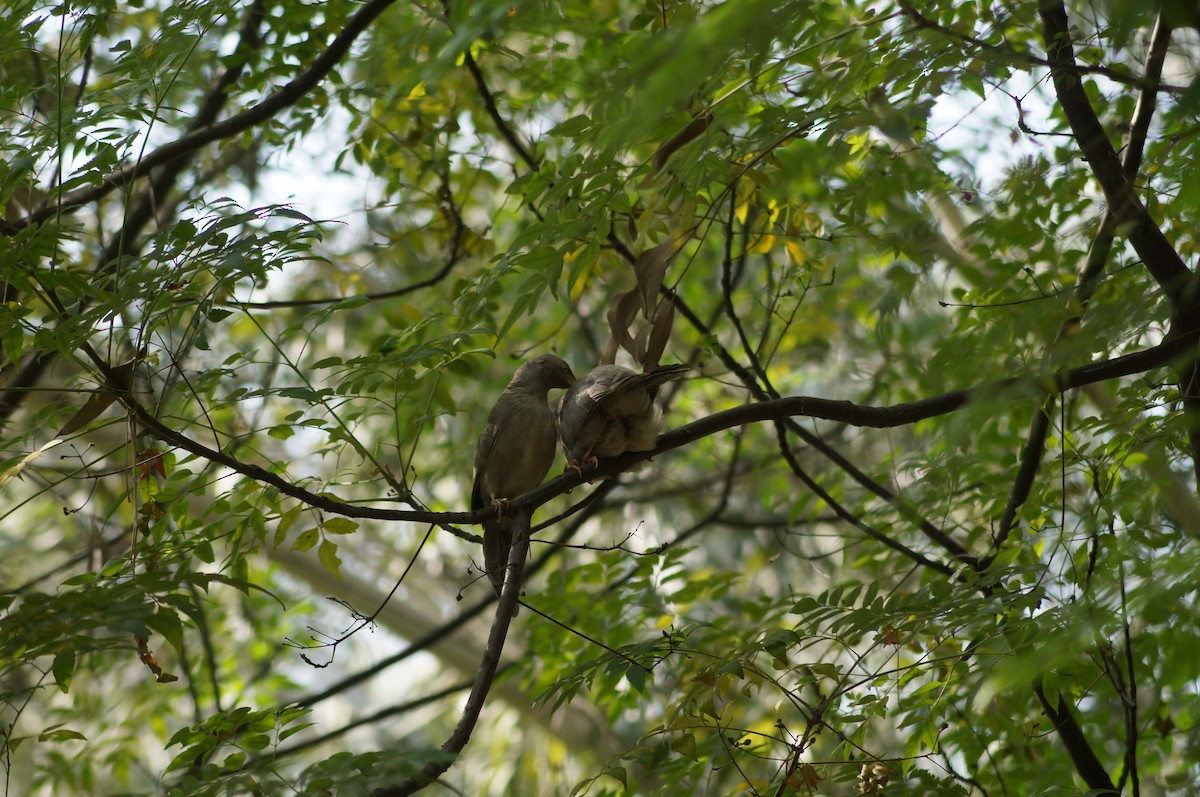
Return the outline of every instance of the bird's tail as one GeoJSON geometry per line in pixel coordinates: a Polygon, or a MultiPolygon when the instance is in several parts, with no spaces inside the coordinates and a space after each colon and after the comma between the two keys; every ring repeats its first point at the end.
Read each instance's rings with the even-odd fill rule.
{"type": "Polygon", "coordinates": [[[675,364],[659,367],[652,371],[640,374],[630,380],[633,384],[644,389],[649,390],[669,381],[680,378],[691,370],[687,364],[675,364]]]}
{"type": "Polygon", "coordinates": [[[483,522],[483,555],[486,574],[497,595],[500,594],[504,583],[507,564],[512,543],[512,523],[501,519],[493,519],[483,522]]]}

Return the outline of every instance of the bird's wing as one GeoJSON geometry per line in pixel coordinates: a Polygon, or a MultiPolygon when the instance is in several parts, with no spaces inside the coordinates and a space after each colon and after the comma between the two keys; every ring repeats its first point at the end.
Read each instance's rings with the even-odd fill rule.
{"type": "Polygon", "coordinates": [[[475,510],[490,505],[490,497],[484,495],[483,481],[485,477],[489,456],[494,448],[499,436],[499,427],[494,423],[488,422],[479,436],[474,457],[474,480],[471,493],[471,509],[475,510]]]}

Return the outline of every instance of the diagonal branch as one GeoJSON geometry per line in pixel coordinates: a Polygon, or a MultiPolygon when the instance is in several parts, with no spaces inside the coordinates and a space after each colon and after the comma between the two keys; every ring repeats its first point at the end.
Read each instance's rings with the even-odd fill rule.
{"type": "Polygon", "coordinates": [[[51,207],[40,210],[17,222],[0,222],[0,234],[13,235],[30,226],[42,223],[63,211],[71,210],[92,202],[133,181],[138,177],[183,155],[191,153],[212,142],[231,137],[265,122],[302,99],[341,61],[355,41],[395,0],[368,0],[350,18],[342,30],[310,66],[288,83],[265,98],[262,102],[228,118],[189,132],[178,138],[159,147],[138,160],[112,172],[96,184],[64,195],[51,207]]]}
{"type": "Polygon", "coordinates": [[[1034,685],[1034,691],[1047,717],[1051,720],[1079,775],[1097,797],[1118,797],[1119,793],[1107,772],[1096,756],[1083,733],[1064,695],[1057,692],[1054,703],[1046,696],[1040,678],[1034,685]]]}
{"type": "Polygon", "coordinates": [[[464,64],[470,73],[482,100],[488,115],[496,126],[498,131],[515,153],[531,171],[536,172],[540,168],[537,159],[519,139],[513,129],[500,113],[495,98],[471,52],[468,48],[464,53],[464,64]]]}
{"type": "Polygon", "coordinates": [[[1165,294],[1176,317],[1187,315],[1195,301],[1192,274],[1141,201],[1089,100],[1082,81],[1082,74],[1076,62],[1063,0],[1039,0],[1038,7],[1043,26],[1043,36],[1048,52],[1052,78],[1060,104],[1082,153],[1103,192],[1119,228],[1124,230],[1131,244],[1165,294]]]}
{"type": "MultiPolygon", "coordinates": [[[[1144,71],[1144,78],[1128,133],[1121,169],[1128,180],[1134,180],[1141,164],[1148,129],[1153,116],[1159,81],[1171,34],[1170,27],[1164,23],[1160,13],[1151,38],[1144,71]]],[[[995,553],[1003,546],[1015,525],[1017,513],[1029,496],[1042,460],[1056,397],[1052,394],[1046,397],[1031,420],[1017,475],[1001,517],[994,546],[995,553]]],[[[1115,209],[1110,205],[1105,210],[1081,271],[1077,278],[1070,303],[1071,315],[1061,324],[1054,342],[1055,346],[1075,333],[1107,263],[1119,225],[1115,209]]],[[[985,569],[994,558],[994,554],[982,560],[980,569],[985,569]]]]}
{"type": "MultiPolygon", "coordinates": [[[[121,228],[102,250],[93,269],[94,278],[110,279],[121,256],[129,254],[138,237],[154,218],[156,211],[190,161],[193,151],[173,158],[154,174],[137,202],[127,208],[121,228]]],[[[263,43],[260,31],[265,0],[256,0],[246,13],[239,30],[239,36],[228,65],[204,99],[189,129],[199,129],[214,122],[228,100],[228,92],[246,70],[251,55],[260,49],[263,43]]],[[[36,384],[46,369],[57,357],[53,349],[28,354],[25,362],[0,394],[0,426],[6,423],[21,405],[28,389],[36,384]]],[[[59,200],[51,210],[60,210],[63,204],[59,200]]]]}
{"type": "Polygon", "coordinates": [[[507,574],[480,666],[458,724],[441,747],[442,756],[426,765],[417,775],[400,784],[374,790],[372,797],[402,797],[420,791],[447,771],[469,740],[480,715],[497,670],[507,633],[522,587],[524,567],[529,545],[530,511],[517,510],[513,522],[513,540],[507,564],[507,574]]]}
{"type": "Polygon", "coordinates": [[[954,576],[954,568],[928,558],[919,552],[888,536],[856,516],[843,506],[814,479],[804,471],[788,443],[786,426],[783,421],[776,421],[776,427],[778,444],[783,458],[796,477],[811,491],[830,507],[837,517],[858,529],[867,536],[918,564],[946,576],[954,576]]]}
{"type": "MultiPolygon", "coordinates": [[[[976,561],[963,546],[923,516],[907,502],[865,473],[817,435],[802,426],[790,417],[785,421],[788,431],[797,436],[805,443],[833,462],[861,486],[896,509],[902,516],[917,527],[926,537],[962,563],[975,567],[976,561]]],[[[718,342],[713,342],[713,349],[723,362],[759,401],[771,401],[781,397],[768,382],[765,388],[759,385],[753,374],[739,362],[718,342]]],[[[681,298],[676,297],[676,309],[706,338],[713,338],[709,325],[704,323],[681,298]]]]}

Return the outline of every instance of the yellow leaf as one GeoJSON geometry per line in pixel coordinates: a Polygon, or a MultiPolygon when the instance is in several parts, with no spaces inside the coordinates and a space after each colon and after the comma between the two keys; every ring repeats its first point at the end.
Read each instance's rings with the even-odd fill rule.
{"type": "Polygon", "coordinates": [[[777,240],[776,236],[767,234],[762,236],[746,250],[750,253],[760,254],[769,252],[775,245],[777,240]]]}
{"type": "Polygon", "coordinates": [[[749,205],[749,200],[739,203],[735,209],[735,214],[740,223],[745,223],[747,217],[749,205]]]}
{"type": "Polygon", "coordinates": [[[870,135],[866,133],[859,133],[848,136],[846,140],[850,147],[850,153],[853,155],[858,154],[867,149],[871,146],[871,142],[870,135]]]}
{"type": "Polygon", "coordinates": [[[803,266],[808,260],[808,254],[798,242],[793,240],[786,240],[785,245],[786,251],[793,264],[797,266],[803,266]]]}
{"type": "Polygon", "coordinates": [[[771,199],[768,204],[768,224],[774,224],[778,218],[782,208],[779,205],[778,201],[774,199],[771,199]]]}

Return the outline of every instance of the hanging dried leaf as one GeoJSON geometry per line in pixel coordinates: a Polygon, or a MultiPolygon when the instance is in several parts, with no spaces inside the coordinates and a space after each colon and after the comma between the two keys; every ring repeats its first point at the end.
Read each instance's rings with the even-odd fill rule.
{"type": "Polygon", "coordinates": [[[636,288],[615,296],[606,316],[611,336],[611,340],[603,359],[602,364],[614,364],[618,346],[632,352],[634,344],[629,332],[630,327],[637,312],[639,300],[639,292],[636,288]]]}
{"type": "Polygon", "coordinates": [[[690,123],[658,149],[653,157],[652,165],[655,171],[661,170],[672,154],[704,133],[713,122],[715,116],[710,112],[704,112],[693,117],[690,123]]]}
{"type": "Polygon", "coordinates": [[[112,391],[105,389],[100,389],[93,393],[85,403],[59,430],[56,436],[63,437],[70,435],[82,429],[98,417],[112,404],[116,401],[117,395],[112,391]]]}
{"type": "Polygon", "coordinates": [[[131,387],[136,358],[112,368],[112,384],[95,391],[88,400],[63,426],[57,433],[56,437],[64,437],[82,429],[99,416],[116,401],[120,392],[128,391],[131,387]]]}
{"type": "MultiPolygon", "coordinates": [[[[646,361],[647,348],[650,329],[649,323],[640,325],[637,333],[632,340],[632,347],[627,347],[627,350],[638,364],[644,365],[646,361]]],[[[646,367],[642,370],[648,370],[646,367]]]]}
{"type": "Polygon", "coordinates": [[[656,368],[659,364],[668,342],[673,325],[675,310],[674,295],[665,298],[659,305],[650,324],[650,333],[647,343],[646,358],[644,364],[646,370],[656,368]]]}
{"type": "Polygon", "coordinates": [[[651,318],[674,248],[674,241],[668,241],[639,254],[633,266],[638,286],[641,293],[643,314],[647,319],[651,318]]]}

